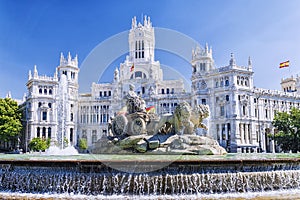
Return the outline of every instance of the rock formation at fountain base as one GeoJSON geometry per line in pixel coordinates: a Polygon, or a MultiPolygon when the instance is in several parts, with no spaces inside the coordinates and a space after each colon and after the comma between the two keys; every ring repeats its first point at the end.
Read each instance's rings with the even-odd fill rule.
{"type": "Polygon", "coordinates": [[[228,153],[215,141],[211,138],[203,136],[191,135],[176,135],[178,134],[170,135],[158,135],[151,136],[143,134],[144,135],[129,136],[121,140],[110,140],[106,137],[101,138],[97,143],[91,153],[99,154],[103,153],[120,154],[136,153],[159,154],[171,154],[210,155],[220,155],[228,153]]]}

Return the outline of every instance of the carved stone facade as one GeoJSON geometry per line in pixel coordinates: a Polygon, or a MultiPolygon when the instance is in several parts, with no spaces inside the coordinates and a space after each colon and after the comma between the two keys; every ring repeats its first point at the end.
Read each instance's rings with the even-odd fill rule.
{"type": "Polygon", "coordinates": [[[27,142],[34,137],[54,137],[59,130],[59,108],[60,96],[58,90],[62,74],[67,75],[67,86],[68,96],[66,102],[65,123],[66,137],[76,145],[78,138],[87,138],[88,146],[92,147],[102,135],[108,135],[108,124],[111,118],[118,112],[123,112],[122,108],[125,104],[124,98],[128,93],[131,85],[135,85],[135,92],[145,100],[146,106],[155,106],[157,115],[175,112],[174,108],[183,101],[187,101],[194,107],[200,104],[207,104],[210,109],[210,117],[207,121],[208,130],[198,130],[200,134],[211,136],[230,152],[242,151],[247,152],[260,151],[272,152],[276,147],[267,134],[276,132],[271,123],[275,113],[280,111],[289,111],[291,107],[300,108],[300,97],[298,93],[300,89],[300,77],[282,80],[283,91],[254,88],[252,64],[250,57],[246,66],[239,66],[232,53],[228,66],[215,67],[212,49],[207,45],[203,48],[197,47],[192,51],[191,70],[192,77],[191,93],[185,92],[183,80],[163,80],[163,73],[159,61],[155,61],[155,35],[150,18],[145,18],[143,24],[139,23],[133,18],[128,40],[129,44],[129,53],[123,63],[115,69],[112,83],[92,83],[90,94],[78,94],[78,67],[77,56],[73,60],[70,55],[66,58],[61,57],[60,64],[53,77],[39,76],[36,68],[33,74],[29,73],[29,79],[27,83],[28,92],[26,102],[28,114],[27,119],[28,124],[26,134],[27,142]]]}

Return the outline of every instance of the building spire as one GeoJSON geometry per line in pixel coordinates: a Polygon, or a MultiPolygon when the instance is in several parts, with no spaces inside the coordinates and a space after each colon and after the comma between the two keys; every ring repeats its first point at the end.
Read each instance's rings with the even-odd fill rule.
{"type": "Polygon", "coordinates": [[[248,70],[252,70],[252,61],[249,55],[248,62],[248,70]]]}
{"type": "Polygon", "coordinates": [[[11,98],[11,91],[8,91],[7,96],[6,94],[6,98],[11,98]]]}
{"type": "Polygon", "coordinates": [[[37,66],[35,64],[34,66],[34,78],[37,78],[38,76],[37,66]]]}
{"type": "Polygon", "coordinates": [[[64,61],[64,56],[62,52],[61,51],[60,59],[60,63],[63,63],[64,61]]]}
{"type": "Polygon", "coordinates": [[[28,75],[28,80],[32,79],[32,74],[30,69],[28,75]]]}
{"type": "Polygon", "coordinates": [[[68,63],[71,63],[71,58],[72,60],[71,55],[69,50],[67,59],[68,63]]]}
{"type": "Polygon", "coordinates": [[[58,71],[56,67],[54,75],[54,79],[57,79],[58,77],[58,71]]]}
{"type": "Polygon", "coordinates": [[[136,17],[135,15],[132,19],[132,29],[136,28],[137,24],[136,17]]]}
{"type": "Polygon", "coordinates": [[[251,57],[249,55],[248,62],[248,66],[251,66],[252,64],[251,57]]]}
{"type": "Polygon", "coordinates": [[[234,57],[234,55],[232,52],[231,55],[230,64],[229,62],[230,66],[236,66],[236,61],[234,57]]]}
{"type": "Polygon", "coordinates": [[[208,53],[208,43],[206,43],[205,48],[205,53],[208,53]]]}

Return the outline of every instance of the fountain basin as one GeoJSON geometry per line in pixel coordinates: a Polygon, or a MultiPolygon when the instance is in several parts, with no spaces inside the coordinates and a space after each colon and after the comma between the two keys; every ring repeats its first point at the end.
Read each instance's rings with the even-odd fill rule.
{"type": "Polygon", "coordinates": [[[230,154],[225,156],[199,156],[183,155],[175,157],[174,155],[82,155],[63,157],[65,156],[25,155],[0,155],[0,192],[14,192],[40,194],[65,194],[100,195],[205,195],[213,193],[222,194],[235,193],[277,191],[293,189],[299,189],[300,185],[300,159],[298,154],[292,155],[269,155],[247,156],[230,154]],[[129,168],[134,170],[129,172],[129,168]],[[169,161],[173,158],[173,162],[169,161]],[[142,168],[143,172],[139,172],[142,168]],[[157,166],[161,167],[159,170],[157,166]]]}

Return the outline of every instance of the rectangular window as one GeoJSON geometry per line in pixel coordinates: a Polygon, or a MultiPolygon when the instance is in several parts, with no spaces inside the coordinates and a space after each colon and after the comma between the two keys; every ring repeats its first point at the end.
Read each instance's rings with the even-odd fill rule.
{"type": "Polygon", "coordinates": [[[164,90],[164,89],[161,90],[162,92],[163,95],[165,93],[164,90]]]}
{"type": "Polygon", "coordinates": [[[42,113],[42,120],[46,121],[47,119],[47,113],[48,112],[44,111],[42,113]]]}
{"type": "Polygon", "coordinates": [[[202,99],[201,102],[201,103],[206,105],[206,99],[202,99]]]}
{"type": "Polygon", "coordinates": [[[100,91],[99,94],[100,97],[102,97],[102,91],[100,91]]]}

